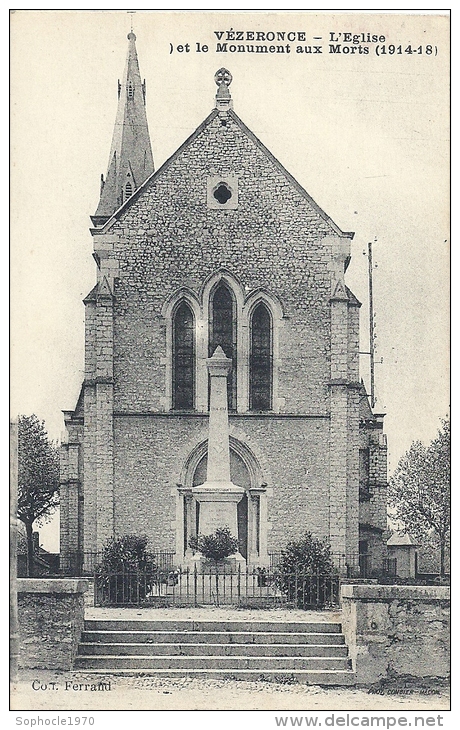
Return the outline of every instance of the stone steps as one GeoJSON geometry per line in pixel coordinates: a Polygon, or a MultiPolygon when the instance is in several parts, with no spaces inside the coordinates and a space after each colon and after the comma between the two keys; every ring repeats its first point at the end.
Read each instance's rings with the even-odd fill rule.
{"type": "MultiPolygon", "coordinates": [[[[344,635],[337,633],[324,633],[256,632],[246,631],[242,632],[228,631],[199,631],[199,637],[200,643],[213,644],[290,644],[297,645],[306,644],[340,646],[345,644],[344,635]]],[[[82,635],[82,643],[89,643],[93,644],[100,643],[123,643],[176,644],[197,643],[197,631],[130,631],[122,630],[118,631],[113,629],[105,631],[84,631],[82,635]]]]}
{"type": "Polygon", "coordinates": [[[315,657],[269,657],[265,656],[249,657],[244,655],[234,656],[206,656],[203,651],[201,656],[141,656],[137,655],[125,656],[105,654],[101,655],[79,656],[75,667],[82,670],[88,667],[106,669],[116,668],[163,669],[256,669],[260,670],[271,669],[277,669],[284,672],[296,669],[312,669],[324,671],[330,669],[347,670],[347,658],[315,657]]]}
{"type": "Polygon", "coordinates": [[[211,657],[215,656],[280,657],[346,657],[348,653],[346,645],[335,646],[306,644],[299,645],[289,644],[229,644],[175,643],[171,644],[129,643],[106,643],[108,644],[81,643],[79,650],[81,656],[99,656],[103,655],[120,656],[168,656],[172,657],[181,656],[202,656],[205,648],[206,656],[211,657]]]}
{"type": "MultiPolygon", "coordinates": [[[[322,671],[318,670],[300,670],[280,671],[279,669],[269,670],[236,669],[232,670],[224,669],[195,669],[191,670],[175,669],[116,668],[111,670],[103,669],[104,676],[111,674],[122,676],[145,676],[157,678],[180,678],[186,676],[193,679],[202,679],[250,681],[263,681],[284,684],[298,683],[311,685],[332,686],[355,686],[357,677],[353,671],[333,670],[322,671]]],[[[101,668],[84,668],[85,675],[101,675],[101,668]]]]}
{"type": "Polygon", "coordinates": [[[75,668],[87,672],[135,674],[139,673],[151,676],[190,676],[200,678],[233,678],[250,680],[295,681],[306,683],[349,685],[354,683],[354,674],[349,667],[348,652],[339,623],[320,622],[220,621],[148,621],[142,620],[86,620],[75,668]]]}
{"type": "Polygon", "coordinates": [[[314,633],[327,634],[332,633],[341,634],[341,624],[336,622],[307,622],[299,621],[295,622],[267,621],[225,621],[203,620],[199,621],[191,620],[174,621],[168,620],[118,619],[91,619],[85,621],[84,631],[150,631],[185,632],[189,631],[229,633],[233,632],[250,633],[258,632],[283,633],[314,633]]]}

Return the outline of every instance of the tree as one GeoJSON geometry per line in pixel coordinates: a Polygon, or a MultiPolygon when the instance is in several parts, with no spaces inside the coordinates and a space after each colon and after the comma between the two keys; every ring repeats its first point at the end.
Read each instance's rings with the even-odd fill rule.
{"type": "Polygon", "coordinates": [[[57,446],[49,440],[44,424],[34,414],[30,416],[18,416],[18,518],[25,524],[27,540],[27,563],[29,576],[34,574],[34,553],[32,537],[33,522],[42,523],[55,510],[59,503],[59,459],[57,446]]]}
{"type": "Polygon", "coordinates": [[[447,417],[441,421],[442,425],[436,438],[426,447],[419,441],[413,442],[409,450],[400,460],[398,466],[389,483],[389,505],[394,511],[394,515],[416,539],[426,540],[427,536],[434,533],[439,543],[441,576],[445,574],[445,553],[450,531],[450,422],[447,417]]]}

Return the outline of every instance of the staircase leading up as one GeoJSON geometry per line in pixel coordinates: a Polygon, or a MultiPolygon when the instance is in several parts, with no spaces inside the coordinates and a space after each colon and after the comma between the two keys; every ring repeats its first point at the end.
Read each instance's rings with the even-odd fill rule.
{"type": "Polygon", "coordinates": [[[86,622],[74,668],[87,672],[126,674],[142,673],[152,676],[240,679],[249,680],[297,681],[302,683],[328,685],[353,685],[356,677],[349,665],[348,652],[339,623],[318,622],[222,621],[202,621],[90,620],[86,622]]]}

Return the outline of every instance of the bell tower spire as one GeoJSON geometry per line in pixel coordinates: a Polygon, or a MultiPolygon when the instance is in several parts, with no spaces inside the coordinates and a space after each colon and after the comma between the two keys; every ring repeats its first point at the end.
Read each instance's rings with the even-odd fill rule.
{"type": "Polygon", "coordinates": [[[112,215],[154,171],[154,165],[145,107],[146,93],[146,84],[141,79],[135,42],[136,37],[132,30],[127,37],[129,42],[126,64],[122,83],[118,82],[118,106],[108,165],[106,180],[101,175],[101,190],[99,203],[95,215],[91,218],[95,226],[102,226],[112,215]]]}

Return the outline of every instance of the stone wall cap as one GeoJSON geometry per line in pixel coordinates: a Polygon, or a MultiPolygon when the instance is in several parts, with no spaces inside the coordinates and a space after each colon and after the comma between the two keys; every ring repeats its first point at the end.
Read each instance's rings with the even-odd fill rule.
{"type": "Polygon", "coordinates": [[[70,594],[85,593],[89,587],[88,581],[83,579],[78,578],[74,579],[70,578],[17,578],[17,593],[24,593],[59,594],[70,594]]]}
{"type": "Polygon", "coordinates": [[[341,594],[342,598],[351,599],[356,599],[372,601],[381,601],[401,599],[420,600],[450,600],[450,586],[433,586],[411,585],[370,585],[346,584],[341,586],[341,594]]]}

